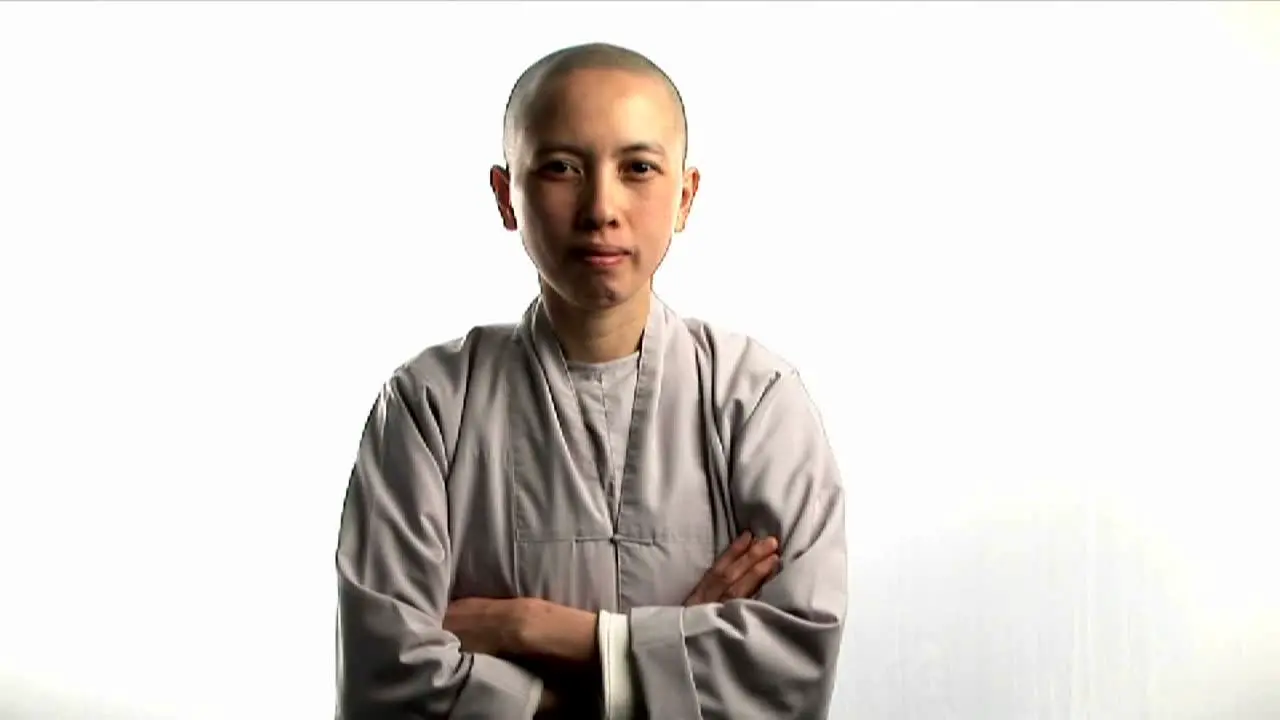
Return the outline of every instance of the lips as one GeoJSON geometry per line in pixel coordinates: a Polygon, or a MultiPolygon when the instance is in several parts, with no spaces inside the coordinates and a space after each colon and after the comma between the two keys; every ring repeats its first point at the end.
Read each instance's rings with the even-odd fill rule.
{"type": "Polygon", "coordinates": [[[614,257],[629,254],[629,252],[621,248],[610,246],[587,246],[574,249],[575,254],[584,257],[614,257]]]}
{"type": "Polygon", "coordinates": [[[624,249],[612,246],[586,246],[573,249],[572,255],[580,261],[597,268],[605,268],[618,265],[631,253],[624,249]]]}

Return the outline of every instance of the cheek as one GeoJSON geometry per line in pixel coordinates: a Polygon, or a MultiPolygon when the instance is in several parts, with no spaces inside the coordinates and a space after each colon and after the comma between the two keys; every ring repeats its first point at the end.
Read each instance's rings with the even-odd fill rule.
{"type": "Polygon", "coordinates": [[[574,200],[568,193],[542,193],[526,197],[522,206],[517,209],[518,216],[525,221],[526,225],[534,227],[554,229],[563,227],[567,223],[572,223],[575,205],[574,200]]]}
{"type": "Polygon", "coordinates": [[[677,216],[679,205],[664,195],[644,199],[635,206],[631,217],[634,226],[643,232],[645,237],[653,241],[667,241],[666,234],[672,230],[677,216]]]}

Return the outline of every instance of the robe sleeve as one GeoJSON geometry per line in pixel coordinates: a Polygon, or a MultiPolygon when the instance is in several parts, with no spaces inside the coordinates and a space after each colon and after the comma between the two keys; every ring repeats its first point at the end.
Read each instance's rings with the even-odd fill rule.
{"type": "Polygon", "coordinates": [[[688,607],[639,607],[631,609],[631,652],[638,685],[636,693],[649,718],[813,720],[828,717],[847,604],[847,556],[842,482],[817,411],[795,372],[782,375],[767,390],[738,433],[730,461],[730,494],[740,526],[755,533],[776,535],[780,541],[780,569],[755,598],[688,607]]]}
{"type": "Polygon", "coordinates": [[[336,556],[338,587],[336,720],[424,720],[464,718],[531,719],[541,698],[542,680],[519,666],[494,656],[463,652],[456,636],[441,629],[452,578],[446,492],[446,447],[432,403],[414,403],[408,379],[398,374],[383,388],[365,426],[344,500],[336,556]]]}

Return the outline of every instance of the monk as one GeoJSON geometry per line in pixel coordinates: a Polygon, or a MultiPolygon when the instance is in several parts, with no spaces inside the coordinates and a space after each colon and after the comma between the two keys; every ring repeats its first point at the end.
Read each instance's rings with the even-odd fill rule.
{"type": "Polygon", "coordinates": [[[653,278],[675,234],[685,229],[699,185],[699,171],[687,165],[687,124],[680,94],[665,73],[641,54],[609,44],[568,47],[539,60],[516,81],[504,120],[504,165],[491,168],[490,184],[504,228],[518,233],[540,279],[540,294],[513,324],[477,326],[457,339],[429,347],[397,369],[385,383],[367,419],[344,501],[336,558],[339,585],[337,718],[348,720],[450,718],[526,719],[540,717],[815,720],[828,714],[846,611],[847,565],[842,482],[815,406],[794,368],[753,339],[679,316],[653,293],[653,278]]]}

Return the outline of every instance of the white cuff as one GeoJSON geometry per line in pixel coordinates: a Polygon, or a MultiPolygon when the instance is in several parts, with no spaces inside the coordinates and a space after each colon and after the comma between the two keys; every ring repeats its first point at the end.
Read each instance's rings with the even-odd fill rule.
{"type": "Polygon", "coordinates": [[[633,720],[633,688],[629,647],[631,641],[628,615],[600,611],[597,626],[597,636],[603,684],[602,713],[603,720],[633,720]]]}

